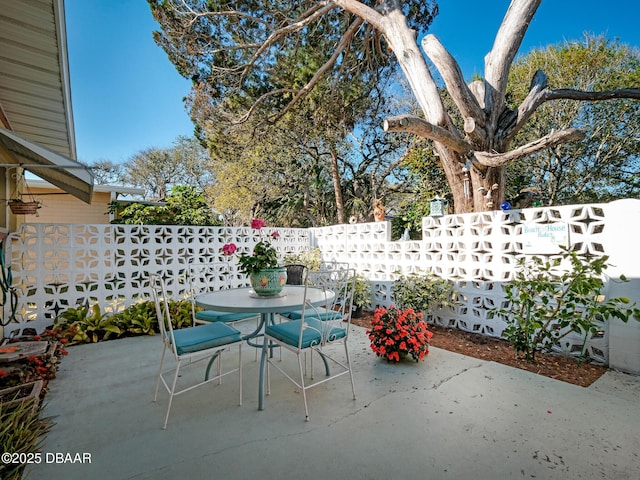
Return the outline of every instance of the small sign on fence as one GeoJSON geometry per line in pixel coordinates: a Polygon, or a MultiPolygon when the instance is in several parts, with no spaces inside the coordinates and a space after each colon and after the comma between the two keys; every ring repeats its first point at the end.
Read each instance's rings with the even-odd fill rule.
{"type": "Polygon", "coordinates": [[[522,252],[526,254],[541,254],[546,255],[557,254],[561,252],[561,247],[567,247],[569,244],[569,231],[567,223],[563,222],[554,222],[552,223],[530,223],[522,225],[521,235],[522,243],[522,252]]]}

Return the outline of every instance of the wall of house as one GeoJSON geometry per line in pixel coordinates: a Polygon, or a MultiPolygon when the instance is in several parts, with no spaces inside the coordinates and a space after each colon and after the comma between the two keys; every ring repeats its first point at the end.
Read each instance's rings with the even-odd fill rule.
{"type": "MultiPolygon", "coordinates": [[[[635,239],[628,230],[640,217],[640,199],[605,204],[566,206],[424,218],[422,241],[391,241],[390,222],[342,225],[313,229],[280,229],[279,251],[283,254],[303,251],[315,246],[320,247],[324,261],[347,261],[371,282],[375,293],[374,306],[389,306],[392,302],[391,283],[400,274],[428,270],[454,281],[459,294],[459,306],[434,313],[433,320],[439,324],[493,336],[500,336],[505,327],[504,319],[491,316],[488,310],[504,301],[504,283],[513,278],[518,259],[530,255],[557,256],[543,240],[531,246],[529,231],[563,227],[567,233],[566,243],[582,255],[610,255],[616,265],[615,276],[623,273],[633,281],[625,285],[625,293],[640,304],[640,266],[635,239]]],[[[85,303],[99,304],[103,311],[119,311],[137,300],[148,298],[148,272],[160,272],[167,279],[169,290],[176,299],[186,293],[184,278],[187,264],[227,261],[219,251],[223,244],[232,241],[244,252],[249,252],[258,239],[248,227],[209,227],[163,226],[38,224],[23,224],[18,232],[11,234],[7,254],[13,268],[13,283],[19,294],[16,320],[5,329],[5,334],[28,327],[38,330],[50,324],[62,310],[85,303]]],[[[640,373],[639,340],[620,343],[619,337],[640,339],[640,321],[626,325],[635,333],[619,330],[612,342],[608,323],[602,325],[601,335],[588,340],[585,353],[604,364],[614,359],[620,370],[640,373]],[[620,347],[625,359],[611,354],[611,349],[620,347]]],[[[574,335],[563,342],[561,351],[574,355],[583,349],[583,338],[574,335]]]]}
{"type": "MultiPolygon", "coordinates": [[[[0,198],[3,200],[2,204],[3,208],[0,211],[0,230],[3,233],[7,233],[13,231],[17,228],[17,219],[15,215],[12,215],[8,206],[7,202],[16,191],[16,185],[15,170],[14,168],[8,168],[0,167],[0,198]]],[[[0,149],[0,160],[4,161],[4,157],[2,155],[2,149],[0,149]]]]}
{"type": "Polygon", "coordinates": [[[108,213],[108,205],[111,200],[111,192],[104,192],[94,191],[91,204],[90,205],[80,200],[69,194],[62,192],[58,189],[55,190],[43,188],[31,187],[28,189],[35,199],[43,203],[36,215],[31,215],[23,216],[23,223],[53,224],[56,223],[66,223],[71,222],[81,224],[101,224],[110,222],[110,217],[108,213]]]}

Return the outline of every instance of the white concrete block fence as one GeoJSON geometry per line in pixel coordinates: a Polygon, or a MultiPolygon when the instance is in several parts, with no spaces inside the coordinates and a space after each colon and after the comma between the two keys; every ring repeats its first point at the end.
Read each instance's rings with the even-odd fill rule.
{"type": "MultiPolygon", "coordinates": [[[[504,302],[504,284],[514,277],[518,258],[529,255],[553,257],[544,244],[537,246],[528,231],[564,224],[568,235],[568,242],[579,254],[591,256],[608,255],[613,266],[607,272],[613,279],[624,273],[631,281],[627,283],[607,282],[608,296],[626,295],[640,304],[640,257],[637,246],[640,235],[640,200],[631,199],[602,204],[576,205],[429,217],[423,218],[423,239],[419,241],[391,241],[391,222],[368,223],[305,229],[278,228],[281,237],[275,244],[281,254],[302,252],[314,247],[320,248],[323,260],[348,262],[373,285],[375,307],[393,304],[391,284],[398,275],[427,270],[454,281],[459,294],[459,306],[434,313],[435,323],[491,336],[500,336],[506,325],[504,320],[490,316],[488,310],[504,302]]],[[[116,312],[141,299],[149,298],[148,273],[159,272],[165,276],[170,291],[176,299],[186,295],[185,277],[187,264],[229,261],[219,252],[223,244],[234,241],[242,252],[249,252],[259,239],[249,227],[214,227],[127,225],[24,224],[10,235],[5,254],[12,267],[13,285],[18,291],[17,321],[5,326],[5,335],[28,328],[43,330],[64,309],[87,303],[100,305],[102,311],[116,312]]],[[[640,374],[640,321],[627,323],[609,322],[603,326],[601,334],[586,343],[589,357],[623,371],[640,374]]],[[[582,350],[583,339],[577,335],[562,342],[563,353],[574,354],[582,350]]],[[[238,271],[233,280],[240,284],[247,281],[238,271]]]]}

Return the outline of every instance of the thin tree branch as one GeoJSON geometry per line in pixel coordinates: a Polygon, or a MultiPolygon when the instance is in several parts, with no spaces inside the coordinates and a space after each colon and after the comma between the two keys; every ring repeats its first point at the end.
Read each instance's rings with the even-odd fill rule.
{"type": "Polygon", "coordinates": [[[353,37],[357,29],[361,26],[364,21],[360,18],[356,18],[349,27],[336,47],[334,52],[330,59],[321,66],[305,86],[298,90],[294,97],[278,115],[277,118],[281,118],[302,98],[307,95],[320,80],[325,73],[334,65],[339,57],[349,44],[353,37]]]}

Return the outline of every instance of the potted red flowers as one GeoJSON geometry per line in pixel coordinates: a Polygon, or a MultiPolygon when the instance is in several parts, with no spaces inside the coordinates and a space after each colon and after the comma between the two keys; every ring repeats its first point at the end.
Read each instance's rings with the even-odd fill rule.
{"type": "Polygon", "coordinates": [[[389,309],[380,308],[375,311],[371,329],[367,331],[371,344],[371,348],[377,356],[385,358],[390,362],[398,362],[403,358],[410,356],[416,361],[423,359],[429,352],[429,341],[433,335],[424,319],[422,313],[417,313],[412,309],[401,310],[392,305],[389,309]]]}
{"type": "Polygon", "coordinates": [[[255,245],[251,253],[237,253],[238,247],[233,243],[227,243],[221,249],[222,254],[229,257],[238,254],[239,270],[248,275],[255,293],[261,296],[276,296],[282,291],[287,279],[285,267],[279,266],[278,257],[278,253],[275,247],[271,244],[269,240],[274,241],[279,239],[280,235],[278,231],[273,231],[267,235],[268,239],[263,239],[261,229],[267,225],[264,221],[256,218],[251,221],[251,228],[255,231],[259,232],[260,237],[259,241],[255,245]]]}

